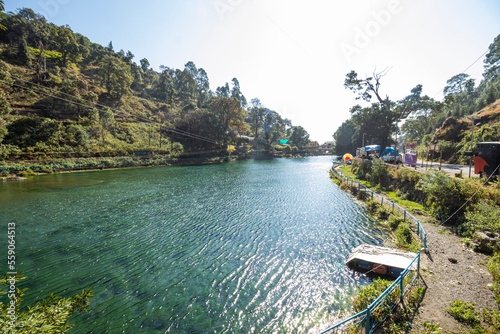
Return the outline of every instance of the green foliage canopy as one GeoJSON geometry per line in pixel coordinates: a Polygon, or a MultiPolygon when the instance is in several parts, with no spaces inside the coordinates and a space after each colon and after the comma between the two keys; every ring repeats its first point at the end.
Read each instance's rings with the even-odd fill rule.
{"type": "MultiPolygon", "coordinates": [[[[0,15],[0,23],[9,29],[9,34],[0,34],[2,48],[0,66],[0,78],[7,83],[37,81],[38,88],[6,86],[0,94],[0,113],[6,122],[1,157],[5,158],[11,152],[35,153],[41,150],[45,152],[78,152],[128,147],[132,149],[162,148],[160,143],[167,141],[170,149],[183,147],[187,150],[198,150],[219,148],[229,143],[236,144],[240,137],[254,134],[256,147],[269,149],[273,142],[293,135],[290,121],[261,105],[255,111],[248,107],[238,79],[234,78],[214,92],[210,90],[209,78],[205,70],[196,66],[192,61],[187,62],[182,70],[161,65],[159,73],[152,68],[147,58],[140,59],[136,65],[132,51],[114,51],[112,41],[107,47],[92,42],[86,37],[75,32],[67,25],[58,26],[47,22],[43,16],[28,8],[21,8],[17,12],[0,15]],[[189,133],[185,136],[162,130],[157,126],[150,128],[141,122],[152,122],[189,133]],[[10,105],[14,101],[20,117],[13,115],[10,105]],[[30,61],[36,61],[37,76],[33,76],[30,61]],[[114,109],[106,110],[102,105],[107,105],[114,109]],[[113,114],[115,109],[120,109],[120,114],[113,114]],[[174,140],[183,143],[176,146],[174,140]]],[[[294,133],[299,144],[308,136],[305,130],[294,133]]]]}
{"type": "MultiPolygon", "coordinates": [[[[22,298],[26,289],[16,289],[16,293],[12,294],[13,298],[8,300],[15,300],[15,312],[16,318],[15,323],[15,327],[12,327],[12,320],[9,316],[8,310],[10,303],[5,304],[0,301],[0,328],[2,328],[2,333],[48,333],[65,333],[73,326],[67,322],[72,314],[87,312],[89,304],[89,298],[93,295],[90,289],[82,291],[80,295],[65,298],[52,294],[46,299],[29,307],[28,309],[21,308],[22,298]]],[[[0,279],[0,296],[7,294],[11,276],[6,275],[0,279]]],[[[24,277],[16,275],[15,282],[21,281],[24,277]]]]}
{"type": "Polygon", "coordinates": [[[132,83],[133,78],[131,74],[130,67],[123,61],[116,57],[112,55],[108,55],[103,58],[101,65],[101,69],[100,74],[104,84],[109,94],[116,95],[114,96],[120,97],[128,92],[132,83]]]}

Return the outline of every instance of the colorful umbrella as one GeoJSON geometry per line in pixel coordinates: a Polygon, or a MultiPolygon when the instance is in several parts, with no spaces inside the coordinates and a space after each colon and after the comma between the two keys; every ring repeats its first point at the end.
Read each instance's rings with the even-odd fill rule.
{"type": "Polygon", "coordinates": [[[353,156],[349,153],[345,153],[347,154],[344,154],[343,159],[342,157],[343,161],[347,162],[353,160],[353,156]]]}

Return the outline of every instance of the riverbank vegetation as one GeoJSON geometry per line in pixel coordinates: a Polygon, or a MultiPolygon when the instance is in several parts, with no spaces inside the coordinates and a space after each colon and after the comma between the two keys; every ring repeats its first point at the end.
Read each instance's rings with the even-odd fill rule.
{"type": "Polygon", "coordinates": [[[384,163],[379,159],[375,159],[373,162],[357,160],[349,167],[341,168],[347,175],[355,178],[378,191],[386,193],[389,197],[415,213],[426,213],[431,215],[442,224],[453,227],[455,232],[464,237],[472,237],[477,231],[488,231],[500,234],[500,226],[497,218],[500,211],[500,183],[496,181],[487,185],[483,184],[484,180],[474,178],[468,179],[453,178],[444,172],[433,169],[424,174],[405,168],[400,168],[388,165],[383,168],[379,166],[384,163]]]}
{"type": "Polygon", "coordinates": [[[483,78],[478,84],[467,73],[460,73],[450,78],[443,90],[444,98],[441,102],[423,94],[423,85],[416,85],[407,96],[398,101],[390,99],[388,95],[382,93],[384,76],[388,73],[387,69],[370,77],[362,78],[354,70],[346,75],[344,86],[357,94],[357,98],[367,102],[370,106],[355,105],[350,109],[351,117],[342,124],[334,133],[335,145],[335,154],[342,155],[348,152],[353,153],[364,144],[377,144],[383,147],[396,144],[401,147],[405,144],[397,141],[403,138],[412,143],[418,152],[427,152],[430,144],[438,144],[440,154],[430,155],[429,159],[439,160],[441,153],[444,160],[453,163],[468,163],[470,158],[463,153],[471,150],[471,138],[473,130],[473,142],[499,141],[500,135],[500,68],[498,64],[500,57],[500,34],[489,46],[484,62],[483,78]],[[474,115],[479,118],[473,122],[476,129],[472,130],[472,122],[467,116],[474,115]]]}
{"type": "MultiPolygon", "coordinates": [[[[161,65],[159,71],[152,68],[147,58],[136,61],[132,51],[115,51],[112,42],[105,46],[94,43],[85,36],[73,31],[68,25],[58,26],[49,22],[41,15],[28,8],[21,8],[15,13],[3,13],[0,17],[0,25],[6,27],[0,36],[0,160],[44,160],[65,157],[97,157],[116,156],[117,151],[129,156],[141,151],[154,152],[167,156],[183,153],[220,150],[235,147],[233,155],[240,154],[238,147],[245,147],[243,154],[250,150],[271,151],[279,139],[289,139],[290,149],[303,150],[310,138],[304,127],[292,125],[291,121],[264,106],[257,97],[247,101],[237,78],[232,78],[229,83],[211,90],[208,74],[190,60],[182,70],[161,65]]],[[[4,3],[0,2],[0,11],[4,3]]]]}
{"type": "Polygon", "coordinates": [[[5,275],[0,280],[0,295],[8,295],[8,300],[10,302],[5,304],[0,301],[0,326],[2,329],[2,333],[65,333],[73,326],[67,321],[72,314],[87,312],[89,305],[89,299],[92,295],[92,290],[85,290],[79,295],[63,298],[53,294],[46,299],[33,305],[28,308],[22,307],[23,296],[26,289],[21,289],[15,286],[26,277],[17,274],[14,276],[5,275]]]}
{"type": "MultiPolygon", "coordinates": [[[[367,161],[357,160],[350,166],[344,166],[339,169],[346,175],[373,188],[378,192],[383,193],[399,204],[403,205],[412,212],[419,215],[427,222],[446,226],[458,235],[463,237],[462,241],[476,251],[485,253],[491,256],[485,264],[493,278],[493,284],[490,288],[495,295],[496,302],[500,306],[500,249],[499,244],[500,228],[499,224],[500,212],[500,181],[492,182],[488,184],[483,184],[484,180],[454,178],[441,171],[433,170],[426,174],[419,173],[409,169],[387,165],[385,169],[380,167],[380,161],[376,160],[371,163],[367,161]],[[382,172],[384,176],[371,176],[382,172]]],[[[411,230],[398,216],[392,216],[388,221],[390,228],[394,231],[397,247],[418,251],[419,246],[415,244],[415,239],[411,230]]],[[[480,314],[474,311],[480,321],[476,323],[467,325],[470,331],[476,333],[488,333],[493,328],[498,329],[498,312],[491,310],[487,310],[480,314]],[[483,318],[482,314],[490,314],[483,318]]],[[[377,204],[367,201],[367,208],[377,216],[377,204]]],[[[457,309],[462,305],[457,302],[455,306],[450,305],[450,314],[462,312],[457,309]]],[[[351,187],[352,194],[360,198],[359,193],[356,187],[351,187]]],[[[350,189],[345,183],[340,185],[345,191],[350,189]]]]}

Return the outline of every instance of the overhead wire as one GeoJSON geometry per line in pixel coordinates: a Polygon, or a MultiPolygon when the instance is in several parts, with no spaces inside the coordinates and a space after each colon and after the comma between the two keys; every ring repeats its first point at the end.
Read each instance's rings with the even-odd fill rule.
{"type": "MultiPolygon", "coordinates": [[[[460,73],[464,73],[468,70],[483,57],[488,53],[489,49],[487,50],[473,62],[464,70],[460,73]]],[[[438,91],[432,98],[434,99],[440,92],[441,94],[441,91],[438,91]]]]}
{"type": "MultiPolygon", "coordinates": [[[[484,53],[475,60],[464,70],[460,73],[464,73],[469,69],[483,57],[487,54],[489,50],[486,50],[484,53]]],[[[410,102],[411,101],[407,101],[404,106],[403,110],[401,113],[403,114],[407,107],[410,102]]],[[[433,95],[432,99],[433,99],[442,91],[438,91],[439,92],[435,92],[437,93],[433,95]]]]}
{"type": "Polygon", "coordinates": [[[1,79],[0,82],[18,87],[22,89],[28,90],[70,103],[91,109],[97,106],[101,108],[107,108],[115,112],[115,113],[124,115],[129,118],[133,117],[143,121],[144,123],[157,124],[162,128],[172,133],[222,146],[226,146],[226,143],[183,130],[167,126],[159,122],[137,115],[132,115],[124,111],[91,101],[85,100],[84,98],[63,92],[26,80],[6,72],[0,71],[1,74],[7,75],[14,79],[33,85],[47,89],[52,92],[62,94],[90,104],[90,105],[85,104],[75,101],[69,100],[65,98],[32,88],[33,87],[27,87],[1,79]]]}
{"type": "MultiPolygon", "coordinates": [[[[127,113],[126,116],[141,119],[145,122],[158,124],[162,127],[174,133],[186,136],[220,145],[226,145],[207,137],[202,136],[182,130],[166,126],[160,123],[146,118],[139,115],[131,115],[127,113]]],[[[14,78],[22,81],[26,83],[32,84],[41,87],[46,88],[54,92],[66,95],[75,98],[93,105],[98,106],[102,108],[108,108],[116,113],[126,114],[121,110],[109,107],[101,104],[86,100],[80,97],[59,91],[44,86],[36,83],[31,82],[5,72],[0,71],[0,73],[6,74],[14,78]]],[[[16,84],[16,86],[21,88],[30,90],[56,98],[70,103],[74,103],[88,108],[96,108],[84,105],[75,101],[68,100],[45,92],[22,86],[16,84]]],[[[3,81],[7,83],[9,82],[3,81]]]]}
{"type": "MultiPolygon", "coordinates": [[[[447,219],[440,223],[440,225],[442,225],[449,221],[452,218],[461,210],[474,198],[481,188],[483,188],[489,181],[492,176],[495,175],[496,171],[500,168],[500,165],[498,165],[495,170],[481,186],[470,198],[461,205],[459,209],[458,209],[450,216],[447,219]]],[[[464,70],[460,73],[464,73],[468,70],[483,57],[487,54],[489,50],[486,50],[484,53],[475,60],[464,70]]],[[[440,92],[437,92],[432,98],[434,99],[440,92]]],[[[409,100],[405,105],[403,111],[405,110],[409,102],[409,100]]]]}
{"type": "Polygon", "coordinates": [[[495,169],[490,175],[487,179],[481,186],[481,187],[477,189],[474,193],[467,201],[463,203],[461,207],[458,209],[450,216],[444,221],[438,225],[442,225],[449,221],[452,217],[453,217],[469,203],[476,195],[479,191],[481,189],[487,184],[493,175],[496,175],[497,170],[500,168],[500,165],[498,165],[495,169]]]}

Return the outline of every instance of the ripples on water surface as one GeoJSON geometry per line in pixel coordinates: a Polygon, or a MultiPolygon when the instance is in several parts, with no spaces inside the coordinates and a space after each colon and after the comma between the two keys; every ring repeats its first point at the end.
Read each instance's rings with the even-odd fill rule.
{"type": "MultiPolygon", "coordinates": [[[[235,162],[216,166],[164,167],[44,176],[25,181],[0,184],[1,216],[17,224],[17,267],[28,277],[22,285],[27,287],[26,304],[45,298],[52,292],[67,296],[79,293],[85,288],[93,288],[90,312],[73,318],[73,333],[297,333],[314,332],[329,325],[348,300],[353,289],[366,281],[345,268],[344,262],[352,248],[364,242],[378,244],[385,235],[355,202],[351,201],[328,177],[327,170],[332,164],[329,156],[303,159],[235,162]]],[[[0,247],[6,249],[5,238],[1,238],[0,247]]]]}

